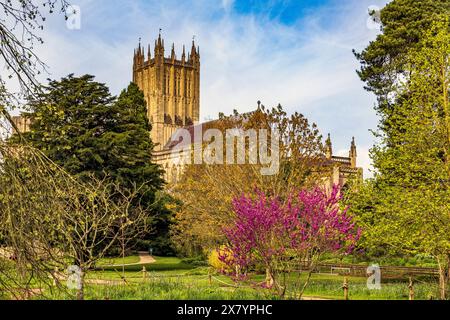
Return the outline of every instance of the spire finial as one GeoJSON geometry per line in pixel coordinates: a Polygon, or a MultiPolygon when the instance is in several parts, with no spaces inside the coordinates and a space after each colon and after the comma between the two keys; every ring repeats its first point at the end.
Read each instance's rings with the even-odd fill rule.
{"type": "Polygon", "coordinates": [[[351,162],[351,167],[355,168],[356,166],[357,150],[356,146],[355,139],[356,138],[352,137],[351,147],[350,148],[349,155],[351,162]]]}
{"type": "Polygon", "coordinates": [[[160,46],[162,45],[161,37],[161,33],[162,29],[160,27],[159,32],[157,43],[159,47],[160,46]]]}
{"type": "Polygon", "coordinates": [[[175,59],[175,47],[174,42],[172,45],[171,58],[174,59],[175,59]]]}
{"type": "Polygon", "coordinates": [[[328,133],[327,138],[325,142],[325,152],[327,159],[331,159],[333,154],[332,147],[331,137],[330,133],[328,133]]]}
{"type": "Polygon", "coordinates": [[[181,59],[184,64],[186,56],[185,51],[185,45],[183,45],[182,55],[181,59]]]}
{"type": "Polygon", "coordinates": [[[196,50],[195,45],[195,37],[197,36],[193,35],[192,44],[191,53],[192,54],[190,55],[195,54],[196,50]]]}

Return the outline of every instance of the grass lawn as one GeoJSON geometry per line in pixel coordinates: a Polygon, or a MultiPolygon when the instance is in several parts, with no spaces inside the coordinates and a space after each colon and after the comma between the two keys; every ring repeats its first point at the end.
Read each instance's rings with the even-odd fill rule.
{"type": "MultiPolygon", "coordinates": [[[[178,258],[172,257],[155,257],[156,263],[146,264],[146,273],[142,273],[142,266],[125,266],[124,274],[121,267],[106,267],[89,271],[86,276],[87,281],[85,295],[86,299],[110,299],[115,300],[126,299],[149,300],[180,299],[215,299],[219,300],[248,299],[263,300],[280,298],[269,291],[253,284],[264,281],[265,275],[252,275],[251,282],[237,285],[227,276],[215,274],[209,279],[209,267],[199,267],[193,266],[178,258]]],[[[349,277],[349,298],[353,300],[369,299],[386,300],[408,299],[408,279],[382,279],[381,290],[369,290],[366,283],[367,279],[363,277],[349,277]]],[[[327,299],[343,299],[343,276],[327,274],[313,274],[309,284],[303,296],[327,299]]],[[[415,298],[419,300],[438,296],[437,279],[416,278],[414,286],[415,298]]],[[[43,297],[37,296],[34,299],[74,299],[74,292],[51,292],[47,291],[43,297]]],[[[292,273],[288,275],[290,289],[298,279],[298,273],[292,273]]],[[[132,256],[125,259],[113,259],[114,263],[126,261],[126,263],[134,263],[138,257],[132,256]]],[[[288,290],[287,297],[293,298],[293,291],[288,290]]],[[[300,279],[302,284],[307,274],[301,274],[300,279]]],[[[105,260],[101,262],[109,265],[110,261],[105,260]]]]}
{"type": "MultiPolygon", "coordinates": [[[[279,298],[268,291],[250,284],[241,284],[237,287],[231,279],[223,275],[214,275],[210,284],[207,267],[197,267],[188,266],[177,258],[170,258],[156,257],[156,262],[146,266],[147,273],[144,277],[141,267],[127,266],[124,276],[127,282],[122,282],[123,276],[121,269],[113,270],[93,271],[88,274],[88,279],[114,280],[114,284],[106,285],[88,285],[87,298],[92,299],[224,299],[277,299],[279,298]]],[[[355,300],[369,299],[384,300],[395,300],[408,299],[409,292],[407,279],[387,280],[383,282],[380,290],[369,290],[366,283],[367,279],[363,277],[348,277],[349,285],[349,298],[355,300]]],[[[324,274],[313,274],[304,296],[327,299],[343,299],[343,276],[324,274]]],[[[416,299],[427,299],[437,296],[437,282],[424,279],[416,282],[414,287],[416,299]]],[[[291,273],[288,278],[291,287],[298,278],[298,274],[291,273]]],[[[264,281],[264,275],[255,275],[251,277],[253,283],[264,281]]],[[[306,274],[300,274],[301,283],[305,280],[306,274]]]]}
{"type": "Polygon", "coordinates": [[[113,265],[130,264],[134,263],[138,263],[140,259],[138,255],[131,255],[133,256],[120,257],[108,258],[104,258],[100,260],[97,262],[97,266],[113,265]]]}
{"type": "MultiPolygon", "coordinates": [[[[227,300],[240,299],[251,299],[262,300],[279,298],[267,290],[246,285],[235,286],[232,280],[222,275],[214,275],[210,284],[207,268],[197,268],[191,275],[189,270],[180,270],[152,271],[144,278],[142,273],[129,271],[125,272],[126,283],[121,281],[121,273],[113,271],[96,271],[89,273],[88,278],[92,279],[115,280],[114,284],[87,284],[86,299],[128,299],[149,300],[178,299],[223,299],[227,300]]],[[[406,281],[393,281],[382,283],[381,290],[371,290],[367,289],[365,278],[349,277],[349,298],[353,300],[360,300],[364,299],[371,300],[393,300],[408,299],[408,285],[406,281]]],[[[304,297],[310,297],[328,299],[343,299],[343,277],[339,276],[323,274],[313,274],[311,281],[305,292],[304,297]]],[[[437,284],[430,282],[419,282],[414,285],[416,299],[429,299],[431,295],[437,297],[437,284]]],[[[264,275],[257,275],[252,279],[258,282],[264,279],[264,275]]],[[[307,275],[301,275],[301,280],[307,275]]],[[[68,295],[60,298],[70,298],[68,295]]],[[[296,278],[297,274],[291,277],[296,278]]]]}
{"type": "MultiPolygon", "coordinates": [[[[154,256],[156,262],[142,265],[125,266],[125,271],[137,272],[142,270],[144,265],[147,271],[158,271],[179,270],[186,270],[193,269],[196,267],[184,262],[180,258],[174,257],[162,257],[154,256]]],[[[120,271],[123,269],[120,267],[111,267],[105,266],[102,270],[111,271],[120,271]]],[[[101,265],[98,266],[101,267],[101,265]]]]}

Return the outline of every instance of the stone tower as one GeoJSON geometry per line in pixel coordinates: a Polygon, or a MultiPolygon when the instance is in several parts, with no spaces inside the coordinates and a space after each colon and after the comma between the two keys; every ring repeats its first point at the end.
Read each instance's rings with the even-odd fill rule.
{"type": "Polygon", "coordinates": [[[177,128],[197,124],[199,120],[200,88],[200,53],[193,40],[190,53],[186,54],[184,45],[181,59],[177,59],[173,43],[170,57],[164,57],[164,41],[160,35],[155,42],[153,58],[149,44],[146,56],[143,48],[140,43],[134,53],[133,68],[133,81],[143,91],[148,108],[148,117],[152,125],[151,137],[155,146],[155,151],[161,150],[170,139],[177,128]]]}

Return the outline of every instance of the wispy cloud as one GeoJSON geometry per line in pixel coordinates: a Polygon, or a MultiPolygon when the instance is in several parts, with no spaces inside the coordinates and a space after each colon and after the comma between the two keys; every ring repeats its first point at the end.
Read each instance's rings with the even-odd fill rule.
{"type": "Polygon", "coordinates": [[[76,3],[82,8],[82,30],[69,31],[61,17],[52,17],[43,34],[45,44],[38,49],[39,54],[50,67],[51,77],[56,78],[72,73],[81,74],[87,73],[94,74],[98,80],[107,83],[115,95],[130,82],[133,49],[141,37],[144,44],[150,43],[153,49],[153,41],[161,27],[167,50],[174,41],[179,55],[184,42],[189,50],[193,34],[201,52],[201,117],[216,117],[219,112],[231,113],[233,109],[248,111],[255,108],[256,100],[261,100],[267,107],[281,103],[289,112],[299,111],[318,124],[323,133],[331,132],[335,150],[348,150],[352,135],[357,139],[360,164],[367,170],[369,164],[367,153],[372,143],[372,137],[368,130],[376,127],[376,116],[373,110],[374,97],[363,90],[363,85],[355,73],[358,63],[352,53],[352,49],[362,50],[376,36],[376,32],[366,27],[367,7],[374,4],[381,7],[386,1],[382,0],[371,0],[327,1],[327,5],[319,6],[303,11],[293,23],[286,24],[269,10],[245,13],[235,11],[236,2],[232,0],[155,1],[81,0],[76,3]]]}

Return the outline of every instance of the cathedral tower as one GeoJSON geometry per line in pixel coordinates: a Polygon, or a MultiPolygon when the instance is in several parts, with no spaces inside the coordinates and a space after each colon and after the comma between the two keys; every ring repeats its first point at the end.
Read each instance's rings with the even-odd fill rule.
{"type": "Polygon", "coordinates": [[[165,57],[164,50],[164,41],[159,34],[159,38],[155,41],[153,58],[149,44],[146,57],[144,49],[140,43],[134,53],[133,68],[133,81],[143,91],[148,109],[148,117],[152,125],[151,137],[155,146],[155,150],[161,150],[170,139],[177,128],[197,124],[199,120],[200,86],[200,53],[193,40],[190,53],[186,54],[184,45],[181,59],[177,59],[174,44],[172,46],[170,57],[165,57]]]}

